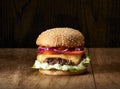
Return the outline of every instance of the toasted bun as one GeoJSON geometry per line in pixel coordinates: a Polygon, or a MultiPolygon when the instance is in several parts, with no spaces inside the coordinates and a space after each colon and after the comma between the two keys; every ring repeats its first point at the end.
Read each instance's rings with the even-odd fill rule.
{"type": "Polygon", "coordinates": [[[87,70],[88,69],[84,69],[77,72],[67,72],[55,70],[45,70],[39,69],[39,71],[41,74],[48,75],[76,75],[85,73],[87,70]]]}
{"type": "Polygon", "coordinates": [[[38,37],[36,41],[36,44],[39,46],[54,47],[77,47],[85,45],[84,44],[84,37],[80,31],[70,28],[66,28],[68,27],[64,28],[57,28],[49,29],[41,33],[38,37]]]}

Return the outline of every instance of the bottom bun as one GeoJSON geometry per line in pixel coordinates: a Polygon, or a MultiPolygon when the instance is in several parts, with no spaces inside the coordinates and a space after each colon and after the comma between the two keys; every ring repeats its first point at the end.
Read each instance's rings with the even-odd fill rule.
{"type": "Polygon", "coordinates": [[[76,75],[85,73],[87,70],[88,69],[81,70],[77,72],[67,72],[55,70],[45,70],[39,69],[39,71],[41,74],[48,75],[76,75]]]}

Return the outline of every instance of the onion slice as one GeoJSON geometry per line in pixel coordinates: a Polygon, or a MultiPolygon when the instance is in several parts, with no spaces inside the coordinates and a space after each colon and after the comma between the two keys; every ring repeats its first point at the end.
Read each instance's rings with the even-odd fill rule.
{"type": "Polygon", "coordinates": [[[59,53],[66,53],[64,52],[68,51],[68,49],[60,50],[56,49],[53,49],[54,52],[59,53]]]}
{"type": "Polygon", "coordinates": [[[67,52],[68,51],[83,51],[84,49],[84,47],[80,47],[72,48],[67,48],[60,50],[58,49],[60,48],[54,47],[47,47],[41,46],[39,47],[38,48],[37,54],[38,52],[38,54],[43,52],[46,51],[53,51],[60,54],[63,53],[67,52]]]}

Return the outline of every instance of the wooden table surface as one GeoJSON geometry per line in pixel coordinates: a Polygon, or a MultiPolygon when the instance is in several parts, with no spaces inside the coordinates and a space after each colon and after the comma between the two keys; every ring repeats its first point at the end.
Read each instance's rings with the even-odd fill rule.
{"type": "Polygon", "coordinates": [[[91,63],[88,68],[88,73],[84,74],[85,75],[67,76],[48,76],[42,75],[36,70],[31,68],[36,58],[36,49],[30,48],[0,48],[0,89],[120,89],[120,48],[88,48],[88,54],[89,54],[91,58],[91,63]]]}

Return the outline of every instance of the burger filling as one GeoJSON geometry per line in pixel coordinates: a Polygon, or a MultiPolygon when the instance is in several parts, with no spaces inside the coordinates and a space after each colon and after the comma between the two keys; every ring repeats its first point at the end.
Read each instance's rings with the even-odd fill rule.
{"type": "Polygon", "coordinates": [[[74,65],[74,64],[71,60],[67,60],[57,57],[59,58],[53,58],[55,57],[51,58],[46,58],[45,63],[48,63],[50,65],[58,64],[63,65],[74,65]]]}
{"type": "Polygon", "coordinates": [[[89,63],[90,63],[90,59],[87,55],[87,57],[81,61],[78,65],[66,65],[68,64],[63,65],[58,63],[51,65],[49,63],[45,62],[42,63],[37,60],[35,62],[33,66],[33,68],[40,69],[51,70],[49,69],[53,70],[53,69],[65,71],[76,72],[80,70],[82,70],[86,69],[89,63]]]}
{"type": "Polygon", "coordinates": [[[68,48],[70,49],[66,48],[63,49],[59,48],[53,48],[39,47],[38,50],[37,60],[35,62],[33,66],[33,68],[40,69],[51,70],[55,69],[53,70],[60,70],[65,71],[76,72],[83,69],[87,69],[86,68],[90,61],[89,57],[85,55],[84,50],[84,49],[80,47],[81,48],[68,48]]]}

